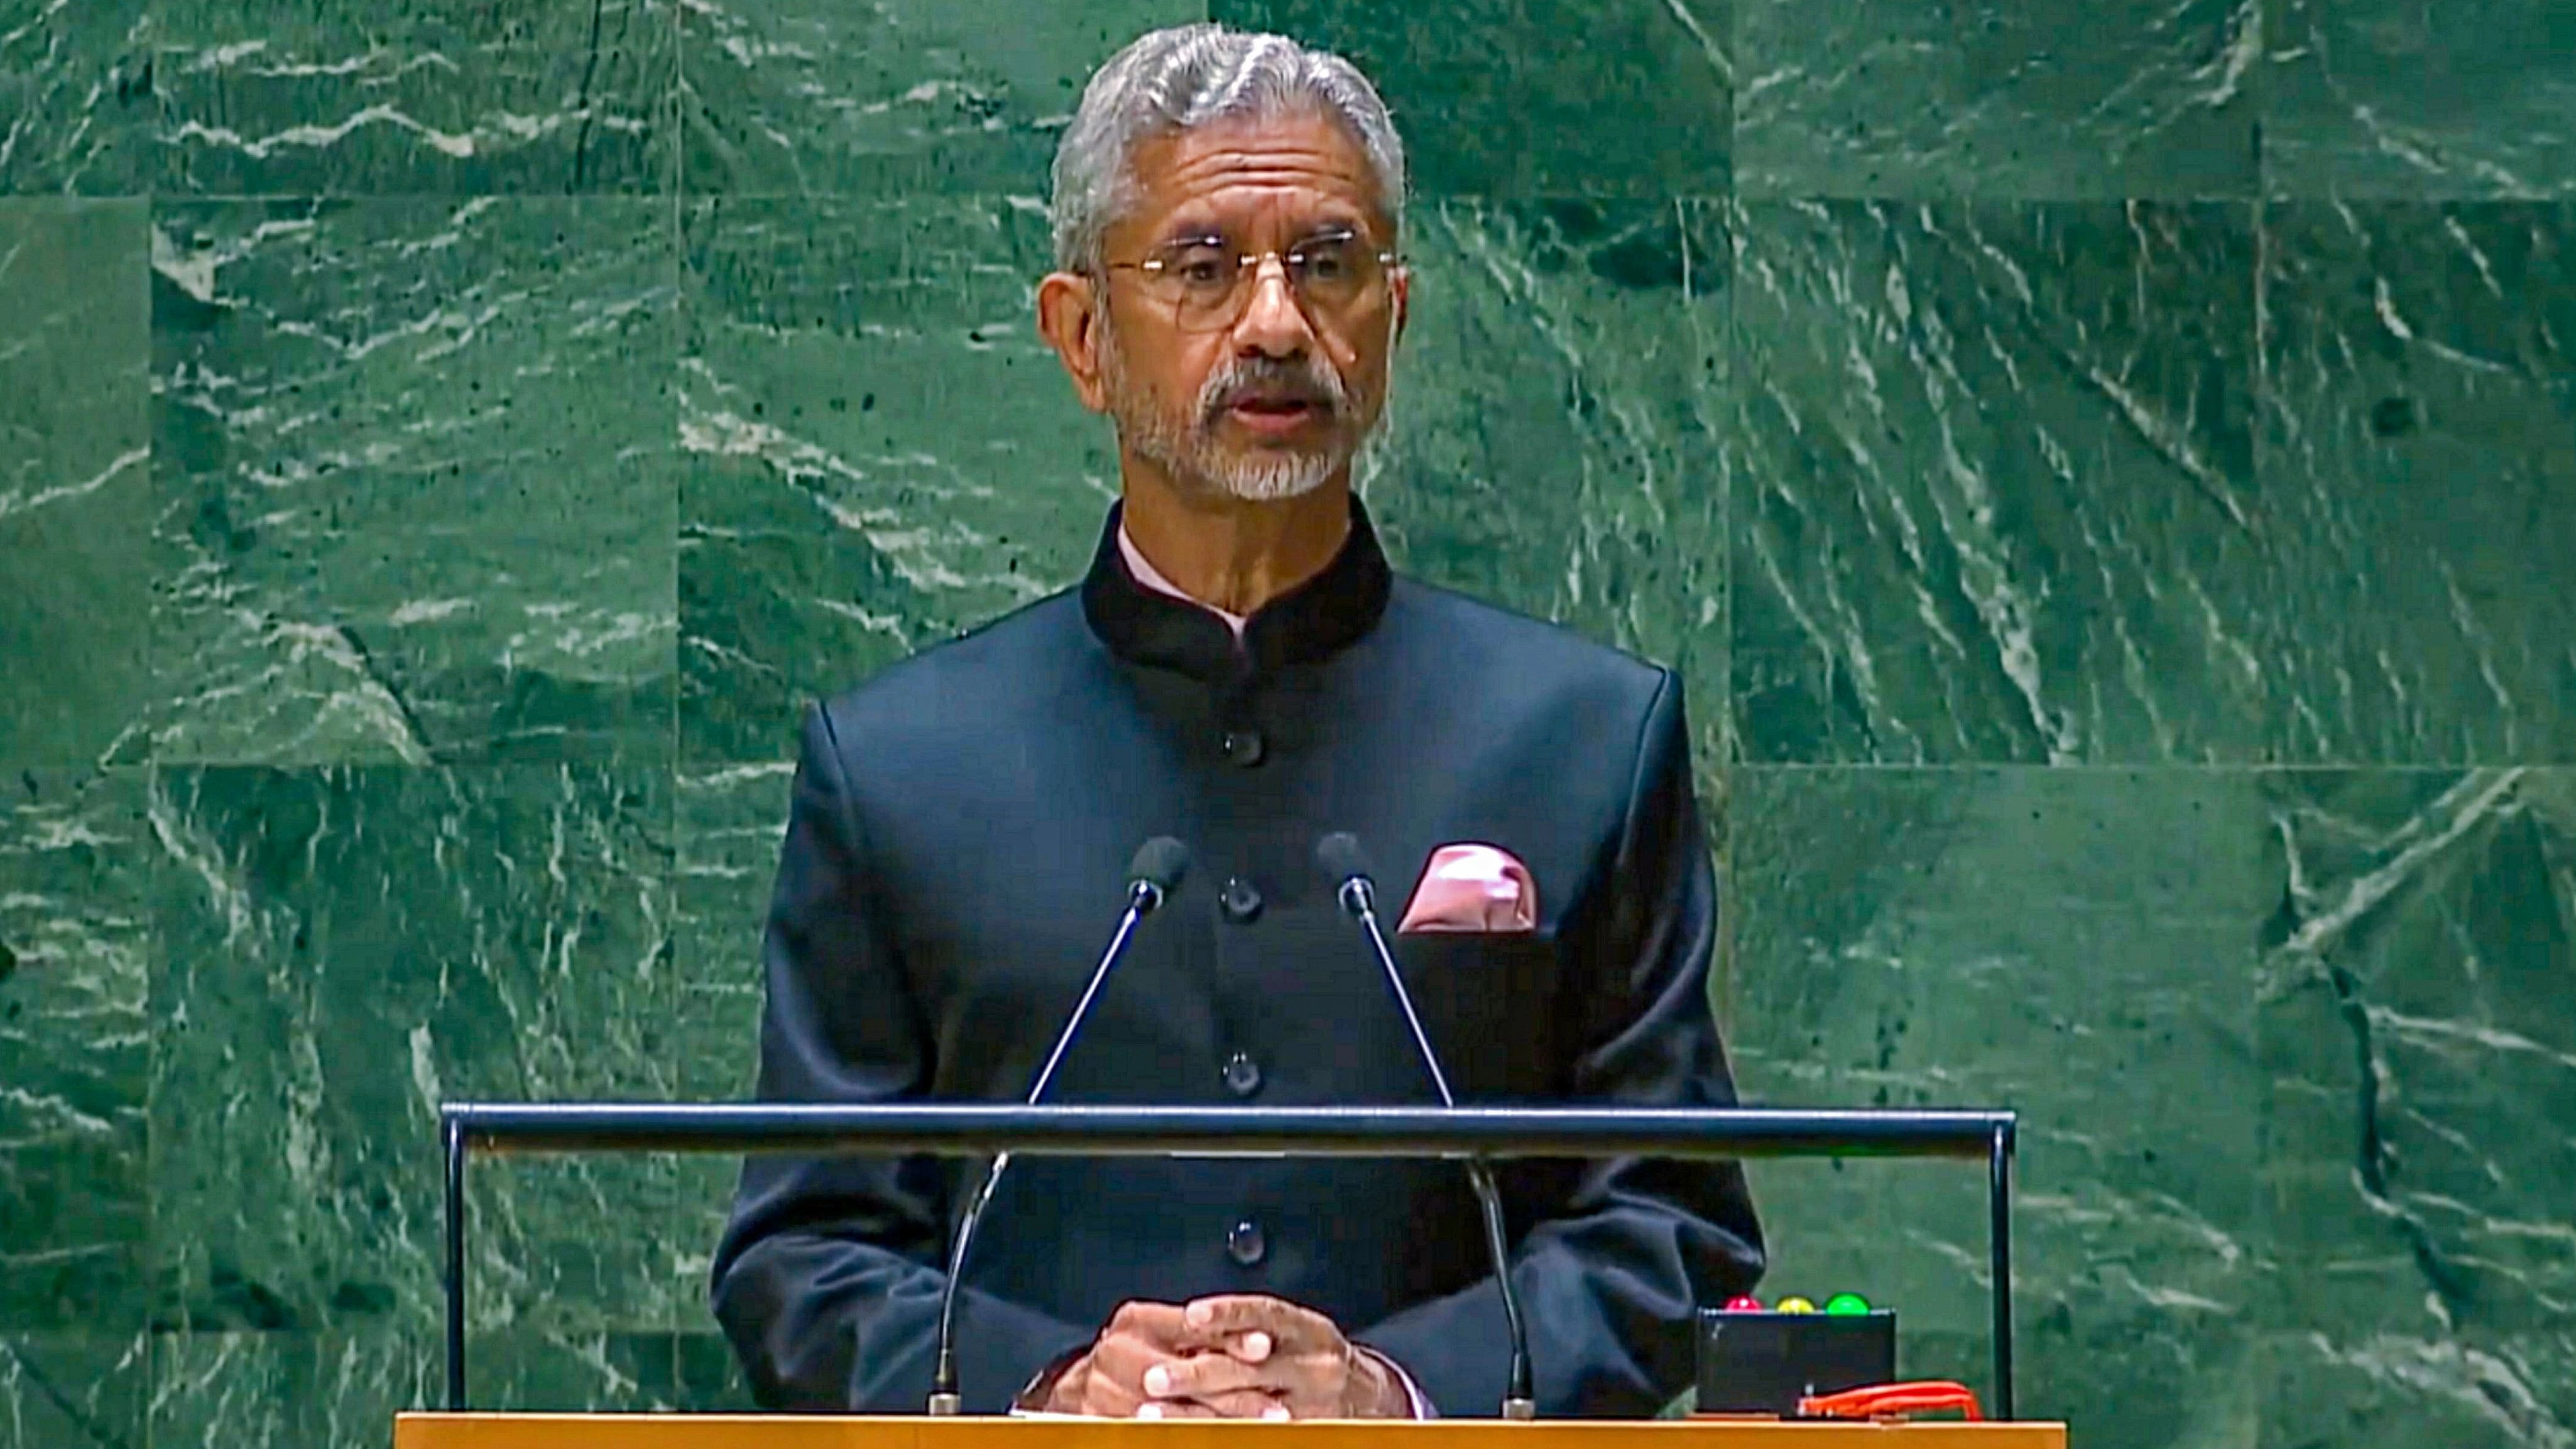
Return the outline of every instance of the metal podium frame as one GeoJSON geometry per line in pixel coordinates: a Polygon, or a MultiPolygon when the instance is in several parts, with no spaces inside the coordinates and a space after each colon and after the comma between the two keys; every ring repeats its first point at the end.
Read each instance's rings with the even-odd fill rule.
{"type": "Polygon", "coordinates": [[[2018,1115],[2008,1110],[1844,1110],[1355,1106],[1305,1108],[938,1104],[620,1104],[450,1103],[440,1109],[446,1185],[445,1262],[447,1408],[466,1410],[466,1179],[471,1154],[617,1153],[1106,1156],[1302,1156],[1453,1159],[1646,1157],[1704,1159],[1811,1157],[1981,1158],[1987,1163],[1996,1419],[2014,1419],[2011,1281],[2011,1175],[2018,1115]]]}

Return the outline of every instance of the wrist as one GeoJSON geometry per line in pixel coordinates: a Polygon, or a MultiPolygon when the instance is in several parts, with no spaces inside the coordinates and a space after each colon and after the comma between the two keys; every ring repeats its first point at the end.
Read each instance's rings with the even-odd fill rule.
{"type": "Polygon", "coordinates": [[[1404,1377],[1391,1360],[1374,1350],[1354,1344],[1353,1351],[1355,1363],[1369,1387],[1367,1417],[1407,1419],[1414,1417],[1413,1399],[1404,1377]]]}
{"type": "Polygon", "coordinates": [[[1090,1348],[1086,1345],[1060,1355],[1040,1370],[1015,1398],[1013,1408],[1023,1412],[1074,1412],[1077,1408],[1082,1376],[1077,1370],[1087,1370],[1090,1348]]]}

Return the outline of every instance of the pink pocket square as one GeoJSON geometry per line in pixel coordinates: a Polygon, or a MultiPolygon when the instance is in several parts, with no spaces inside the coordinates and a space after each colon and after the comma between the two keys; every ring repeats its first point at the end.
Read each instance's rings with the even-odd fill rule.
{"type": "Polygon", "coordinates": [[[1450,844],[1435,849],[1400,923],[1399,934],[1440,932],[1469,933],[1529,932],[1535,929],[1539,912],[1534,877],[1526,865],[1506,850],[1483,844],[1450,844]]]}

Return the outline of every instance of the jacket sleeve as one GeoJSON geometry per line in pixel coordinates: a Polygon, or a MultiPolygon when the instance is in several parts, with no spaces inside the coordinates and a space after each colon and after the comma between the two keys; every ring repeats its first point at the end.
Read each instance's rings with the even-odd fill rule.
{"type": "MultiPolygon", "coordinates": [[[[1693,1373],[1693,1309],[1750,1289],[1764,1267],[1760,1232],[1740,1165],[1627,1158],[1588,1162],[1555,1174],[1512,1163],[1499,1172],[1515,1240],[1510,1269],[1527,1330],[1538,1411],[1542,1416],[1651,1415],[1689,1384],[1693,1373]]],[[[1576,1100],[1654,1107],[1726,1106],[1736,1100],[1706,992],[1715,925],[1714,882],[1691,776],[1680,684],[1668,671],[1643,721],[1625,821],[1613,859],[1577,930],[1565,1008],[1585,1025],[1565,1078],[1576,1100]]],[[[1506,1388],[1509,1335],[1491,1275],[1457,1293],[1408,1308],[1353,1336],[1404,1365],[1444,1415],[1493,1415],[1506,1388]]]]}
{"type": "MultiPolygon", "coordinates": [[[[768,1408],[824,1412],[916,1412],[929,1392],[951,1204],[947,1172],[936,1159],[800,1159],[750,1157],[712,1269],[712,1303],[760,1402],[768,1408]]],[[[866,1103],[920,1097],[933,1079],[933,1039],[909,988],[872,879],[867,847],[828,716],[818,707],[808,714],[763,952],[766,984],[758,1094],[763,1101],[866,1103]]],[[[999,1412],[1035,1371],[1092,1335],[1040,1313],[970,1289],[960,1297],[957,1327],[962,1398],[970,1412],[999,1412]]]]}

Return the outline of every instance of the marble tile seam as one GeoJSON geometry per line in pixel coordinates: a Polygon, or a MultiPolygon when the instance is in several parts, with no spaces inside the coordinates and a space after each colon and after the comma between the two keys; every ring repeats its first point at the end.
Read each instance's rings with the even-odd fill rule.
{"type": "MultiPolygon", "coordinates": [[[[2164,207],[2232,207],[2259,217],[2285,207],[2333,207],[2366,213],[2418,209],[2444,213],[2565,208],[2576,204],[2576,186],[2564,192],[2521,195],[2357,195],[2347,192],[2280,194],[2091,194],[2044,192],[1769,191],[1739,187],[1723,191],[1550,188],[1417,188],[1408,193],[1409,208],[1451,203],[1527,208],[1551,203],[1803,206],[1896,206],[1941,209],[2020,205],[2075,208],[2164,207]]],[[[36,202],[75,206],[134,202],[213,203],[320,201],[339,204],[380,200],[530,201],[634,203],[668,198],[678,204],[729,201],[835,203],[1044,199],[1044,177],[1032,177],[1028,188],[998,187],[979,177],[962,186],[916,185],[890,181],[850,188],[698,187],[687,184],[684,158],[676,161],[673,185],[649,190],[489,190],[447,187],[378,190],[299,187],[273,190],[223,191],[158,187],[110,193],[0,192],[0,207],[36,202]]]]}
{"type": "MultiPolygon", "coordinates": [[[[1717,208],[1904,207],[1938,211],[2016,206],[2081,209],[2130,207],[2231,207],[2268,226],[2282,208],[2330,207],[2368,214],[2407,211],[2451,215],[2563,209],[2576,205],[2576,192],[2558,196],[2441,198],[2336,196],[2190,197],[1954,193],[1924,196],[1887,193],[1672,191],[1645,193],[1542,188],[1527,190],[1413,191],[1408,198],[1409,211],[1453,204],[1499,208],[1543,207],[1552,204],[1680,205],[1717,208]]],[[[0,193],[0,209],[77,209],[146,203],[159,208],[198,205],[314,203],[341,206],[375,203],[472,202],[637,205],[668,200],[675,218],[693,208],[719,203],[842,205],[999,202],[1044,203],[1043,185],[1024,190],[981,183],[958,188],[887,185],[845,190],[690,187],[683,178],[667,191],[488,191],[452,188],[382,190],[298,189],[227,191],[156,189],[108,194],[0,193]]]]}
{"type": "MultiPolygon", "coordinates": [[[[678,198],[675,193],[660,191],[483,191],[454,188],[368,191],[301,188],[275,191],[192,191],[162,190],[86,200],[150,202],[156,212],[191,206],[310,204],[335,208],[381,203],[419,204],[437,202],[462,206],[528,203],[580,206],[595,205],[643,207],[678,198]]],[[[0,196],[0,205],[27,198],[0,196]]]]}
{"type": "MultiPolygon", "coordinates": [[[[2518,194],[2358,193],[2345,189],[2251,193],[2133,193],[2114,195],[2045,191],[1831,191],[1808,188],[1767,190],[1757,186],[1712,190],[1422,188],[1409,193],[1410,204],[1459,202],[1499,205],[1537,205],[1553,202],[1696,202],[1701,204],[1970,206],[2023,204],[2036,206],[2229,205],[2254,209],[2288,206],[2336,206],[2368,211],[2407,208],[2462,210],[2564,207],[2576,203],[2576,184],[2566,189],[2518,194]]],[[[667,195],[676,201],[895,201],[919,199],[965,200],[1039,193],[996,188],[980,180],[958,187],[888,181],[855,188],[699,187],[688,184],[684,152],[671,163],[675,174],[667,188],[645,190],[313,189],[219,191],[158,187],[112,192],[0,191],[0,207],[32,203],[90,205],[129,202],[242,202],[455,199],[635,201],[667,195]]]]}
{"type": "MultiPolygon", "coordinates": [[[[690,200],[799,201],[849,201],[939,199],[962,201],[1016,197],[1044,197],[1046,177],[1034,174],[1027,188],[997,187],[985,178],[972,178],[963,186],[917,185],[888,181],[853,187],[762,187],[682,189],[690,200]]],[[[1406,193],[1409,208],[1431,203],[1462,202],[1523,206],[1559,202],[1650,204],[1680,201],[1719,205],[1738,198],[1734,190],[1539,187],[1521,188],[1444,188],[1415,186],[1406,193]]],[[[1849,198],[1817,197],[1823,201],[1849,198]]],[[[1897,202],[1912,198],[1890,197],[1897,202]]]]}
{"type": "MultiPolygon", "coordinates": [[[[1407,194],[1408,214],[1450,205],[1504,209],[1541,208],[1554,204],[1697,207],[1794,211],[1806,207],[1862,208],[1899,207],[1939,213],[2008,207],[2096,210],[2144,206],[2165,209],[2222,209],[2250,219],[2255,228],[2270,226],[2283,209],[2328,206],[2368,215],[2407,211],[2449,215],[2563,209],[2576,204],[2576,192],[2561,196],[2450,198],[2214,195],[2206,196],[2044,194],[2030,192],[1917,194],[1874,192],[1660,190],[1649,192],[1544,187],[1524,189],[1414,189],[1407,194]]],[[[675,198],[684,209],[726,203],[843,206],[854,204],[993,203],[1046,204],[1044,178],[1026,188],[998,187],[983,181],[959,187],[884,185],[847,189],[737,188],[697,189],[683,180],[675,198]]],[[[224,196],[162,193],[156,199],[219,200],[296,200],[309,193],[252,193],[224,196]]],[[[498,199],[641,200],[632,193],[532,194],[498,199]]],[[[441,196],[474,199],[482,192],[379,193],[387,198],[441,196]]],[[[310,193],[314,198],[338,202],[373,199],[376,194],[310,193]]]]}
{"type": "MultiPolygon", "coordinates": [[[[675,608],[674,669],[679,683],[671,691],[666,755],[675,782],[684,777],[687,757],[686,664],[683,655],[688,643],[688,626],[679,602],[685,599],[687,564],[682,543],[688,531],[685,477],[680,477],[671,493],[673,546],[669,576],[675,608]]],[[[689,217],[690,205],[686,188],[687,146],[682,145],[673,157],[667,224],[670,241],[667,278],[673,316],[686,319],[690,312],[689,217]]],[[[673,383],[674,429],[685,452],[689,405],[685,385],[691,346],[684,322],[673,327],[671,369],[673,383]]],[[[681,83],[682,46],[673,45],[674,93],[681,83]]]]}
{"type": "Polygon", "coordinates": [[[2052,763],[2029,760],[1851,761],[1734,761],[1724,767],[1727,774],[1771,774],[1895,772],[1920,774],[2017,772],[2038,776],[2125,775],[2151,774],[2248,775],[2444,774],[2576,770],[2576,757],[2567,760],[2443,762],[2439,761],[2303,761],[2281,763],[2170,761],[2149,760],[2126,762],[2094,760],[2052,763]]]}

